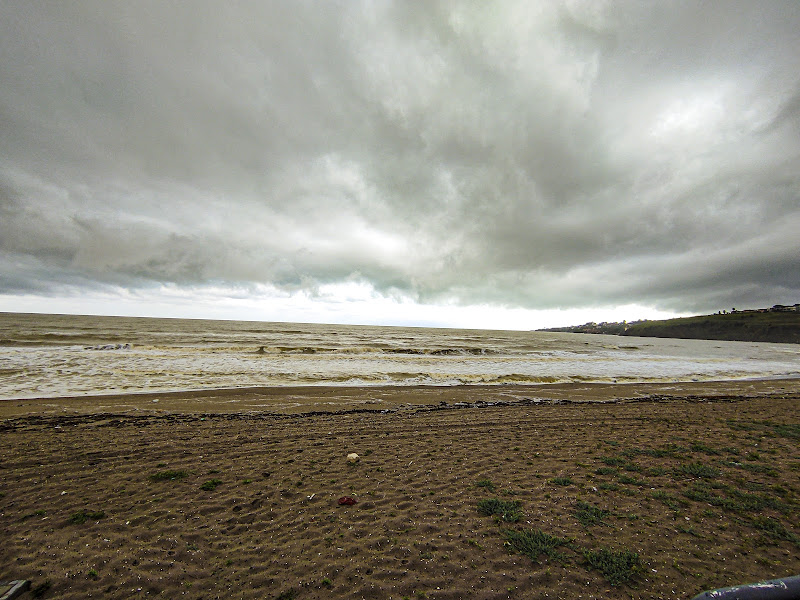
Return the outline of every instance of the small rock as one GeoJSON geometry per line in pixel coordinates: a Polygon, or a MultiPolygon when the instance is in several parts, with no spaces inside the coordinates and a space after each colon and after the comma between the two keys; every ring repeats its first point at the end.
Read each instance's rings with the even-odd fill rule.
{"type": "Polygon", "coordinates": [[[360,460],[360,456],[356,453],[351,453],[347,455],[347,461],[351,463],[355,463],[359,461],[360,460]]]}

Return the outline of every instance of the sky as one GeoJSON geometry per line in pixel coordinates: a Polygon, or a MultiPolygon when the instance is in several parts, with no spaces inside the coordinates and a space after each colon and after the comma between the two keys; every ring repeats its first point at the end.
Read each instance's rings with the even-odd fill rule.
{"type": "Polygon", "coordinates": [[[520,329],[693,314],[800,302],[800,1],[542,1],[454,2],[374,0],[213,2],[4,0],[0,13],[0,310],[9,311],[520,329]]]}

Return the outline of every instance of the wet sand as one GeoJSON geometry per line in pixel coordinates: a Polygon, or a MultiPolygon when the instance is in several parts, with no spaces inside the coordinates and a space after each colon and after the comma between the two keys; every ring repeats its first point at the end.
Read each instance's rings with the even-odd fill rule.
{"type": "Polygon", "coordinates": [[[800,573],[800,380],[652,385],[420,388],[305,388],[225,391],[0,402],[0,580],[29,578],[45,598],[469,598],[689,598],[706,589],[800,573]],[[537,555],[535,560],[508,548],[505,531],[537,531],[568,540],[556,557],[537,555]],[[620,582],[589,564],[588,557],[605,548],[638,557],[620,582]],[[522,517],[515,523],[479,513],[480,500],[518,501],[522,517]],[[338,504],[345,495],[357,501],[352,506],[338,504]],[[357,463],[347,462],[351,451],[361,455],[357,463]]]}

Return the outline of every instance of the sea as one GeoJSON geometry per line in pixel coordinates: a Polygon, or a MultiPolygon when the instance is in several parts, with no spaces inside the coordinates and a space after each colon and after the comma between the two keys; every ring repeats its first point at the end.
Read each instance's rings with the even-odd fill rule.
{"type": "Polygon", "coordinates": [[[540,385],[569,382],[663,382],[762,379],[800,377],[800,345],[764,343],[645,338],[546,332],[309,324],[265,322],[0,313],[0,399],[11,399],[274,386],[434,386],[535,384],[540,385]]]}

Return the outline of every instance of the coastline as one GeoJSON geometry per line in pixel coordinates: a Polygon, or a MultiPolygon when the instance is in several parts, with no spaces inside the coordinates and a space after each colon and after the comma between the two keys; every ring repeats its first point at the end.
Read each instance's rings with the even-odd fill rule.
{"type": "Polygon", "coordinates": [[[722,396],[751,397],[800,393],[800,378],[657,383],[569,383],[534,385],[391,386],[364,386],[356,387],[334,386],[259,387],[73,396],[0,400],[0,420],[31,416],[45,416],[95,414],[250,413],[296,414],[349,411],[363,409],[377,412],[424,406],[446,406],[462,404],[515,404],[559,402],[597,403],[642,400],[650,398],[718,397],[722,396]]]}

